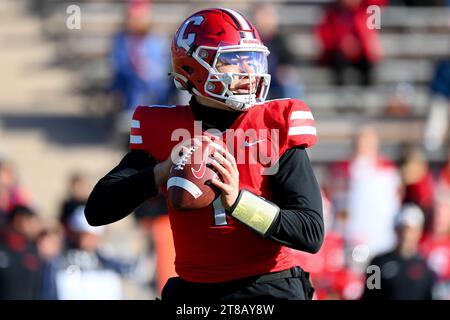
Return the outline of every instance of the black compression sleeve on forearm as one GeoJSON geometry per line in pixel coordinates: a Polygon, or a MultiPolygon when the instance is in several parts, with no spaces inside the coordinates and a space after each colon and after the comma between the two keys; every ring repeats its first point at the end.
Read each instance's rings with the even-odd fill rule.
{"type": "Polygon", "coordinates": [[[156,162],[147,152],[139,150],[135,150],[129,152],[115,168],[98,181],[90,195],[85,208],[85,214],[88,221],[91,225],[96,226],[108,224],[119,220],[127,216],[136,208],[148,199],[158,194],[158,189],[155,185],[153,170],[156,162]]]}
{"type": "Polygon", "coordinates": [[[278,205],[281,209],[276,221],[275,220],[268,233],[270,238],[282,244],[295,249],[313,253],[317,252],[320,248],[322,244],[324,236],[324,226],[322,210],[322,203],[320,189],[312,169],[306,150],[301,148],[294,148],[285,152],[280,159],[279,164],[279,171],[275,175],[270,177],[270,183],[274,198],[273,202],[278,205]]]}

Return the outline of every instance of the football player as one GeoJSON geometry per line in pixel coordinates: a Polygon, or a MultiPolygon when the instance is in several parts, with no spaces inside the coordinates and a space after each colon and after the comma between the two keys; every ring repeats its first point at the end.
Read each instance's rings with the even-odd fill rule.
{"type": "Polygon", "coordinates": [[[186,19],[175,34],[171,47],[174,82],[179,89],[189,91],[192,97],[188,106],[139,106],[135,111],[131,125],[130,151],[117,166],[97,183],[88,200],[85,213],[90,224],[98,226],[111,223],[123,218],[148,199],[158,194],[159,190],[167,195],[166,184],[173,161],[172,154],[185,150],[172,133],[181,128],[193,134],[201,120],[201,130],[216,129],[222,140],[233,140],[234,146],[221,154],[216,153],[210,163],[223,177],[210,182],[221,191],[221,196],[209,206],[202,209],[182,212],[168,206],[170,220],[176,253],[175,266],[178,277],[169,279],[162,292],[162,299],[172,301],[215,301],[255,299],[264,300],[288,299],[297,300],[310,299],[313,291],[306,273],[297,264],[293,249],[314,253],[320,249],[324,236],[324,229],[320,190],[305,149],[316,143],[316,131],[311,111],[303,101],[289,99],[264,101],[269,89],[270,76],[267,72],[267,57],[270,51],[261,42],[258,32],[244,16],[233,10],[220,8],[199,11],[186,19]],[[249,161],[256,148],[268,151],[271,162],[262,161],[263,157],[256,157],[249,161]]]}

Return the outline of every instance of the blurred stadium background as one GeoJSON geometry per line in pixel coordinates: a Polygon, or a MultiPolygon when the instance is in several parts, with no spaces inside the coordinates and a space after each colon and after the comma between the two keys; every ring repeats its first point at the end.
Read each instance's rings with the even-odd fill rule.
{"type": "MultiPolygon", "coordinates": [[[[127,1],[99,0],[70,1],[62,0],[1,0],[0,5],[0,70],[0,224],[3,236],[0,241],[0,299],[56,298],[67,299],[153,299],[159,296],[160,284],[173,272],[170,263],[171,253],[166,220],[155,215],[164,211],[163,205],[155,201],[132,216],[103,230],[92,230],[75,216],[95,182],[114,166],[126,151],[126,126],[130,109],[124,97],[129,93],[118,79],[119,68],[113,50],[121,31],[133,29],[153,37],[144,47],[159,53],[154,56],[160,69],[166,67],[169,51],[161,45],[168,42],[183,18],[201,8],[226,6],[248,15],[252,21],[257,7],[264,3],[256,0],[238,0],[222,2],[162,0],[135,7],[127,1]],[[70,260],[65,245],[77,242],[77,252],[83,252],[79,234],[90,234],[97,238],[87,240],[86,252],[99,249],[103,254],[91,259],[80,257],[70,260]],[[81,29],[71,29],[66,26],[73,11],[66,11],[71,4],[80,7],[81,29]],[[56,265],[64,274],[53,275],[53,261],[61,256],[68,259],[56,265]],[[133,19],[141,19],[141,25],[131,26],[133,19]],[[49,278],[56,277],[57,289],[49,278]],[[8,273],[13,266],[17,272],[8,273]]],[[[450,3],[446,1],[391,1],[381,8],[381,28],[376,30],[382,55],[370,62],[371,80],[366,83],[352,70],[343,72],[345,84],[335,80],[337,66],[319,62],[322,50],[319,26],[324,20],[326,10],[334,1],[279,0],[270,2],[274,7],[265,12],[268,26],[278,14],[274,30],[279,40],[272,49],[277,59],[280,95],[289,94],[306,101],[314,112],[320,142],[309,153],[323,190],[329,235],[323,250],[316,257],[300,256],[303,266],[310,273],[317,288],[316,299],[359,299],[364,291],[365,267],[374,256],[395,244],[394,219],[402,203],[415,203],[425,215],[425,228],[418,250],[436,276],[432,291],[434,299],[450,299],[450,166],[449,162],[450,58],[450,3]],[[378,165],[349,170],[356,162],[358,153],[375,153],[378,165]],[[352,230],[368,228],[368,238],[355,240],[352,230]],[[378,139],[383,160],[376,154],[376,143],[378,139]]],[[[166,103],[185,103],[187,98],[169,89],[166,103]]],[[[152,87],[147,92],[147,104],[164,103],[151,96],[152,87]]],[[[412,283],[424,280],[420,275],[405,280],[405,289],[412,283]]],[[[366,44],[378,50],[377,39],[366,44]]],[[[155,76],[148,84],[165,81],[155,76]]]]}

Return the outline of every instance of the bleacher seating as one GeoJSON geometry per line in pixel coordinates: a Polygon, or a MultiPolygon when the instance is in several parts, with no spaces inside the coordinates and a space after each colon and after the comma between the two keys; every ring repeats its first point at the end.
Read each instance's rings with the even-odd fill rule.
{"type": "MultiPolygon", "coordinates": [[[[331,142],[333,137],[343,137],[339,141],[350,140],[354,130],[348,130],[361,120],[378,123],[383,127],[389,122],[390,130],[381,129],[383,141],[403,143],[420,143],[422,137],[423,123],[428,112],[429,91],[428,83],[432,75],[435,61],[450,56],[449,11],[441,8],[422,8],[388,7],[381,12],[381,27],[380,33],[385,59],[375,68],[375,86],[366,88],[352,86],[336,87],[331,83],[330,71],[314,64],[318,53],[318,45],[312,32],[313,26],[320,21],[322,13],[321,5],[331,1],[304,1],[299,0],[286,3],[279,1],[280,25],[281,30],[290,36],[290,44],[299,62],[298,70],[305,94],[303,98],[314,108],[324,147],[331,142]],[[410,121],[398,118],[386,119],[385,112],[388,101],[401,88],[412,108],[409,117],[416,117],[410,121]],[[402,134],[402,132],[414,132],[414,134],[402,134]],[[330,117],[335,117],[333,121],[326,120],[330,117]]],[[[45,32],[58,41],[61,59],[80,70],[80,90],[90,92],[107,85],[110,75],[107,60],[107,56],[112,35],[119,30],[125,10],[124,2],[99,0],[82,1],[82,30],[70,30],[60,27],[66,20],[65,8],[67,1],[42,0],[46,19],[45,32]]],[[[157,0],[153,2],[153,21],[157,30],[171,36],[180,21],[180,17],[184,17],[199,8],[212,5],[204,1],[157,0]]],[[[226,3],[250,15],[252,7],[259,3],[255,0],[249,1],[237,0],[226,3]]],[[[326,154],[321,159],[331,159],[341,156],[326,154]]]]}

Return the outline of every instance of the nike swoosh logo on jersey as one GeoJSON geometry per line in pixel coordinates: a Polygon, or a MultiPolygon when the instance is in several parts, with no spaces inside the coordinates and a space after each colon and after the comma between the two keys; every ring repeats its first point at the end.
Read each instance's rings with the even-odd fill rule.
{"type": "Polygon", "coordinates": [[[192,174],[198,179],[202,179],[206,171],[206,167],[208,158],[208,154],[209,148],[206,148],[206,149],[203,155],[202,161],[198,169],[196,170],[195,171],[193,167],[191,167],[192,174]]]}
{"type": "Polygon", "coordinates": [[[249,147],[257,144],[266,140],[267,139],[260,139],[262,140],[258,140],[256,141],[250,142],[246,140],[244,142],[244,147],[249,147]]]}

